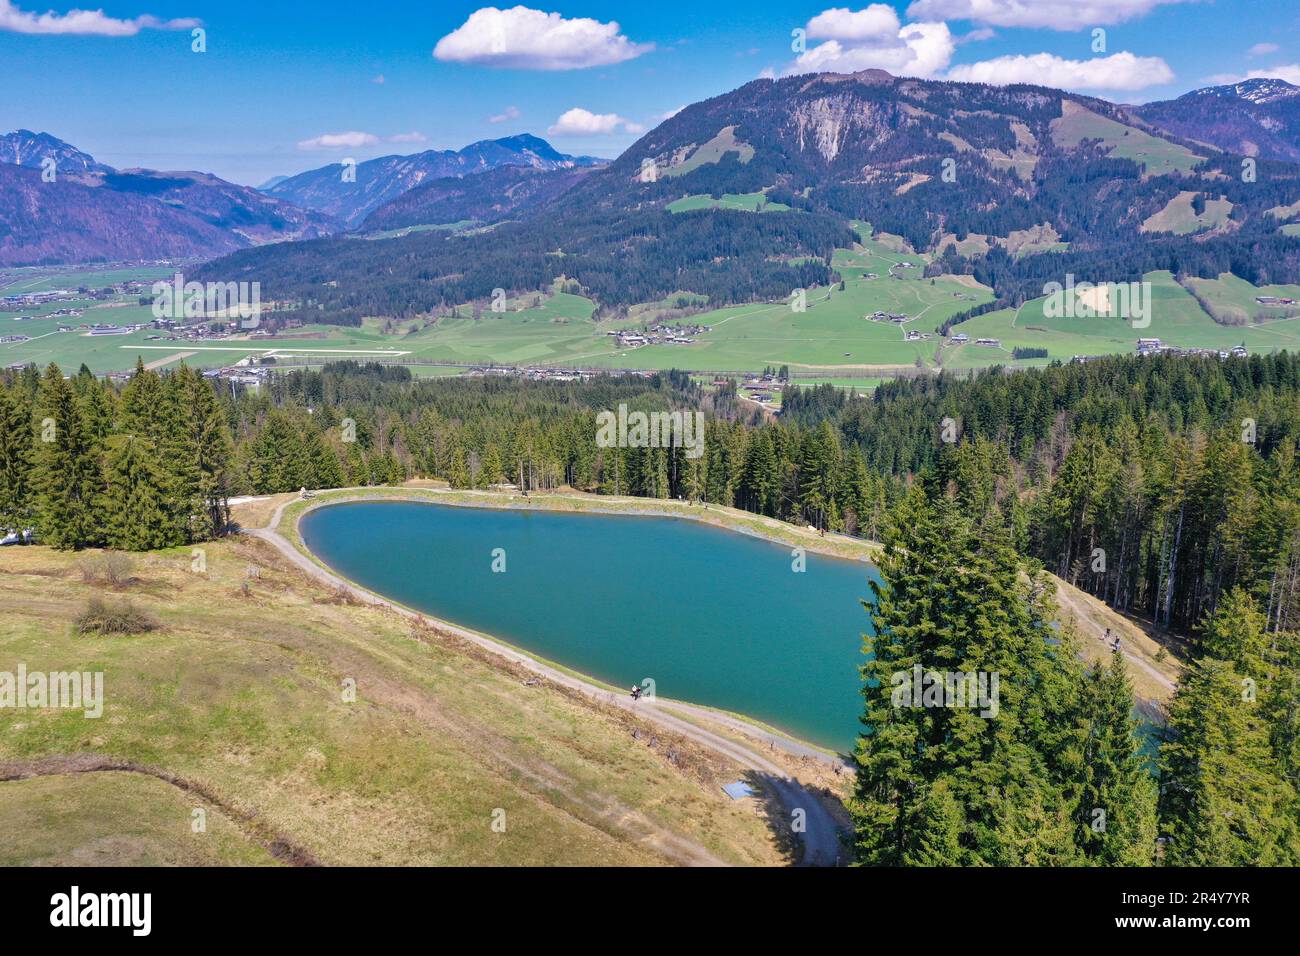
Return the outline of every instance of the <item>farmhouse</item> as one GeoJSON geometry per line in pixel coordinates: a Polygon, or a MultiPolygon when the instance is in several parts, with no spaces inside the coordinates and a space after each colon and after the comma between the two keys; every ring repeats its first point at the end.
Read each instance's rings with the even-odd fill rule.
{"type": "Polygon", "coordinates": [[[958,333],[951,336],[950,342],[953,344],[964,344],[969,342],[969,336],[964,333],[958,333]]]}
{"type": "Polygon", "coordinates": [[[1000,340],[995,338],[976,338],[976,344],[983,346],[1000,347],[1001,345],[1000,340]]]}
{"type": "Polygon", "coordinates": [[[1151,354],[1159,352],[1162,348],[1162,344],[1160,338],[1139,338],[1137,345],[1137,354],[1142,355],[1151,354]]]}

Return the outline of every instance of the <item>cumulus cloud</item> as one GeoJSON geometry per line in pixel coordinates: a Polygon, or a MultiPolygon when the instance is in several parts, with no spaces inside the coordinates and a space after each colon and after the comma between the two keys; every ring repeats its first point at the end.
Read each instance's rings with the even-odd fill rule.
{"type": "Polygon", "coordinates": [[[521,111],[515,106],[512,105],[507,107],[501,113],[489,117],[488,121],[493,124],[516,120],[522,116],[521,111]]]}
{"type": "Polygon", "coordinates": [[[643,127],[614,113],[596,114],[582,108],[575,107],[562,114],[548,130],[549,134],[559,136],[608,135],[621,131],[632,133],[639,133],[644,131],[643,127]]]}
{"type": "Polygon", "coordinates": [[[787,71],[788,73],[829,72],[847,73],[876,68],[898,75],[934,77],[949,65],[956,43],[946,24],[921,22],[903,25],[896,30],[867,35],[864,31],[869,20],[838,17],[822,20],[828,14],[842,12],[833,10],[813,18],[808,27],[808,36],[814,38],[813,24],[821,20],[817,27],[818,35],[829,38],[800,55],[787,71]],[[843,33],[832,36],[830,30],[842,27],[843,33]]]}
{"type": "Polygon", "coordinates": [[[614,64],[635,58],[652,49],[654,45],[635,43],[621,33],[618,22],[603,23],[591,18],[566,19],[560,13],[549,13],[521,6],[505,10],[489,6],[474,11],[462,26],[439,40],[432,54],[439,60],[504,68],[543,70],[570,70],[614,64]]]}
{"type": "Polygon", "coordinates": [[[201,21],[196,19],[181,19],[163,20],[147,14],[128,19],[110,18],[101,10],[72,10],[63,15],[52,11],[41,14],[30,13],[19,9],[11,0],[0,0],[0,30],[35,35],[88,35],[112,37],[134,36],[143,29],[186,30],[200,25],[201,21]]]}
{"type": "Polygon", "coordinates": [[[1270,55],[1278,52],[1280,48],[1278,44],[1269,42],[1262,42],[1254,45],[1247,51],[1249,57],[1253,57],[1270,55]]]}
{"type": "Polygon", "coordinates": [[[1158,57],[1139,57],[1129,52],[1120,52],[1110,56],[1079,60],[1070,60],[1046,53],[1027,55],[1009,55],[975,63],[956,66],[948,74],[948,79],[1002,85],[1022,83],[1072,89],[1129,91],[1169,82],[1175,77],[1165,61],[1158,57]]]}
{"type": "Polygon", "coordinates": [[[378,137],[370,133],[355,131],[327,134],[301,141],[297,144],[299,149],[308,151],[346,149],[375,145],[380,141],[378,137]]]}
{"type": "Polygon", "coordinates": [[[908,17],[920,19],[948,19],[967,20],[1000,27],[1046,28],[1067,31],[1119,23],[1144,16],[1157,6],[1186,2],[1191,0],[914,0],[907,9],[908,17]]]}
{"type": "Polygon", "coordinates": [[[857,12],[845,8],[834,8],[824,11],[811,19],[807,24],[806,33],[809,39],[833,39],[841,41],[888,40],[897,36],[901,24],[894,8],[885,3],[875,3],[857,12]]]}

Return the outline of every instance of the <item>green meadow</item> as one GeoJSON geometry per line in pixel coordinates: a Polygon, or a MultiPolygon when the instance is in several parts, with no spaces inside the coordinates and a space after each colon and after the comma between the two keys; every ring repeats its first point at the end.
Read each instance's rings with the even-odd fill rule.
{"type": "MultiPolygon", "coordinates": [[[[133,299],[102,303],[82,299],[23,311],[32,318],[14,322],[16,312],[0,312],[0,334],[27,334],[26,342],[0,343],[0,365],[55,362],[70,372],[84,363],[96,373],[130,369],[138,359],[161,368],[184,361],[200,369],[230,365],[246,357],[270,357],[284,366],[349,358],[453,363],[446,366],[412,366],[416,375],[456,375],[476,365],[573,366],[624,370],[679,369],[742,372],[787,364],[800,384],[822,382],[868,390],[882,377],[910,367],[968,369],[997,364],[1038,365],[1075,356],[1133,352],[1138,337],[1156,337],[1171,345],[1225,350],[1240,344],[1255,352],[1300,348],[1300,319],[1293,308],[1259,306],[1256,294],[1300,298],[1300,285],[1257,288],[1231,275],[1188,283],[1219,315],[1242,315],[1242,325],[1217,324],[1169,273],[1153,273],[1151,326],[1138,330],[1117,318],[1049,317],[1042,298],[970,319],[953,329],[972,339],[967,345],[946,345],[934,330],[951,317],[992,300],[991,291],[964,276],[922,277],[929,258],[908,248],[897,236],[875,235],[865,223],[855,223],[860,238],[851,249],[836,249],[833,262],[844,283],[805,290],[805,311],[795,311],[790,301],[754,303],[688,313],[706,306],[706,298],[684,291],[631,308],[625,317],[597,321],[592,299],[558,290],[523,294],[507,301],[504,313],[463,306],[449,316],[396,320],[374,317],[355,328],[327,325],[306,326],[283,334],[197,342],[167,342],[149,327],[124,335],[92,336],[84,331],[57,332],[57,325],[149,323],[150,310],[133,299]],[[692,344],[620,348],[610,331],[660,321],[709,326],[692,344]],[[1013,360],[1015,347],[1047,348],[1048,358],[1013,360]],[[876,311],[909,315],[906,323],[870,320],[876,311]],[[70,306],[86,309],[81,317],[52,317],[51,310],[70,306]],[[975,345],[976,338],[999,339],[999,347],[975,345]],[[909,330],[927,338],[907,341],[909,330]]],[[[33,273],[17,281],[57,288],[161,276],[167,269],[129,272],[33,273]]]]}
{"type": "Polygon", "coordinates": [[[670,213],[678,213],[706,209],[727,209],[750,212],[779,212],[790,211],[791,207],[782,203],[768,201],[765,194],[760,192],[745,194],[725,194],[717,199],[707,195],[691,195],[675,201],[666,207],[670,213]]]}
{"type": "Polygon", "coordinates": [[[1134,329],[1128,322],[1114,317],[1050,317],[1045,312],[1046,297],[1029,301],[1019,309],[1006,309],[978,316],[953,328],[970,336],[971,343],[943,348],[943,366],[950,368],[976,368],[998,361],[1020,365],[1041,365],[1053,360],[1068,360],[1075,355],[1102,355],[1134,352],[1138,338],[1159,338],[1164,343],[1182,347],[1227,350],[1239,344],[1254,352],[1269,352],[1284,348],[1292,350],[1300,347],[1300,318],[1279,320],[1241,327],[1228,327],[1215,322],[1188,291],[1179,285],[1170,272],[1152,272],[1143,277],[1152,284],[1150,326],[1134,329]],[[1047,348],[1047,359],[1012,360],[1012,350],[1017,347],[1047,348]],[[999,338],[1001,349],[973,344],[976,338],[999,338]]]}

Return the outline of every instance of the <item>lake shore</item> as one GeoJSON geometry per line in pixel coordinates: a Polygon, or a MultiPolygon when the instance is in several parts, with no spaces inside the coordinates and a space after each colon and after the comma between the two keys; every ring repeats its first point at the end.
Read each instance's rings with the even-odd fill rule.
{"type": "MultiPolygon", "coordinates": [[[[452,631],[516,662],[550,675],[561,675],[603,695],[613,695],[617,701],[630,700],[626,690],[583,672],[548,659],[497,636],[467,628],[403,604],[367,588],[339,573],[309,548],[298,530],[304,516],[319,508],[342,504],[386,501],[466,507],[660,517],[683,517],[720,528],[838,558],[869,563],[879,545],[841,536],[822,537],[814,531],[733,509],[711,505],[706,508],[673,501],[560,493],[519,494],[426,487],[375,487],[323,490],[307,500],[296,496],[278,502],[265,529],[248,529],[258,537],[282,539],[297,556],[370,603],[380,604],[452,631]]],[[[671,709],[682,719],[706,730],[723,731],[733,740],[738,734],[744,743],[757,743],[800,759],[813,759],[839,771],[851,769],[851,756],[794,736],[748,715],[690,702],[660,697],[653,706],[671,709]]]]}

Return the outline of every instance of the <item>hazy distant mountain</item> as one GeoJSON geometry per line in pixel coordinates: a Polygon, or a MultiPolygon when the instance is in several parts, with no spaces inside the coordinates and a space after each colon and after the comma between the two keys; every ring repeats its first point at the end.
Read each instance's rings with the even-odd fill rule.
{"type": "Polygon", "coordinates": [[[48,158],[54,159],[56,173],[69,172],[111,172],[112,168],[96,161],[89,155],[47,133],[35,133],[24,129],[0,135],[0,163],[42,169],[43,161],[48,158]]]}
{"type": "Polygon", "coordinates": [[[340,224],[319,213],[301,210],[283,201],[205,173],[112,169],[55,137],[20,131],[0,137],[4,160],[19,159],[21,163],[0,163],[0,265],[42,264],[218,255],[253,245],[289,239],[322,237],[338,230],[340,224]],[[44,181],[41,161],[44,156],[55,157],[55,181],[44,181]]]}
{"type": "Polygon", "coordinates": [[[1151,103],[1130,108],[1133,112],[1162,129],[1181,137],[1211,144],[1234,154],[1300,163],[1300,88],[1279,79],[1259,78],[1228,85],[1203,88],[1186,94],[1174,100],[1151,103]]]}
{"type": "Polygon", "coordinates": [[[426,224],[447,224],[471,220],[492,222],[547,204],[572,189],[592,171],[590,167],[543,169],[521,166],[503,166],[474,175],[428,180],[398,196],[369,214],[361,227],[368,231],[387,230],[426,224]]]}
{"type": "Polygon", "coordinates": [[[605,161],[591,157],[578,157],[561,154],[539,137],[522,134],[502,139],[479,141],[460,150],[429,150],[418,154],[386,156],[362,162],[355,167],[355,182],[344,181],[344,165],[337,163],[287,178],[266,189],[267,193],[302,207],[323,212],[353,226],[360,224],[371,211],[427,180],[469,175],[504,166],[521,166],[544,170],[594,166],[605,161]]]}

